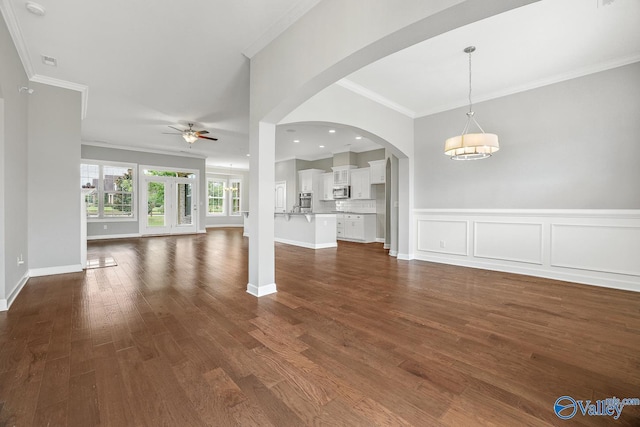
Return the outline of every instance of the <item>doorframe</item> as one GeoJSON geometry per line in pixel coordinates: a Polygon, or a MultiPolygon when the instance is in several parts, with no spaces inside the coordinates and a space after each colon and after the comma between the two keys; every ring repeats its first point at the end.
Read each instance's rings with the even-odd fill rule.
{"type": "MultiPolygon", "coordinates": [[[[142,206],[142,197],[146,197],[143,193],[146,189],[147,177],[152,178],[159,178],[159,180],[172,184],[176,184],[180,182],[184,182],[185,178],[156,176],[148,176],[144,174],[144,169],[151,170],[174,172],[183,172],[195,175],[194,179],[188,179],[189,182],[193,184],[192,191],[192,217],[194,220],[195,231],[179,232],[180,227],[173,227],[176,231],[165,233],[156,233],[159,235],[184,234],[194,234],[199,232],[200,222],[200,215],[199,211],[201,194],[199,189],[200,183],[200,171],[197,169],[170,167],[154,165],[144,165],[140,164],[138,167],[138,192],[140,199],[139,205],[142,206]]],[[[146,221],[147,215],[142,213],[138,219],[138,231],[141,236],[151,236],[156,234],[150,233],[145,233],[146,229],[144,221],[146,221]]],[[[165,204],[166,202],[166,195],[167,188],[165,188],[165,204]]],[[[168,208],[165,205],[165,216],[168,208]]]]}

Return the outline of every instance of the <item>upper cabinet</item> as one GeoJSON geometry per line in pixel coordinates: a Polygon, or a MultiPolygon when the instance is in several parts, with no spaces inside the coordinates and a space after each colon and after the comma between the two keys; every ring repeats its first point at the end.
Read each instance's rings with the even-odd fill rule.
{"type": "Polygon", "coordinates": [[[370,184],[382,184],[386,183],[386,160],[378,160],[369,162],[370,168],[370,184]]]}
{"type": "Polygon", "coordinates": [[[371,191],[370,172],[370,168],[360,168],[358,169],[354,169],[350,171],[351,187],[351,199],[371,199],[371,191]]]}
{"type": "Polygon", "coordinates": [[[298,190],[299,192],[310,193],[318,192],[318,188],[320,183],[320,175],[324,173],[324,170],[316,169],[308,169],[306,170],[302,170],[298,172],[299,176],[299,183],[298,190]]]}
{"type": "Polygon", "coordinates": [[[333,175],[333,185],[338,186],[346,185],[350,185],[350,170],[358,167],[350,164],[345,166],[336,166],[332,167],[333,175]]]}
{"type": "Polygon", "coordinates": [[[334,177],[332,172],[322,174],[322,185],[321,200],[334,200],[333,195],[334,177]]]}

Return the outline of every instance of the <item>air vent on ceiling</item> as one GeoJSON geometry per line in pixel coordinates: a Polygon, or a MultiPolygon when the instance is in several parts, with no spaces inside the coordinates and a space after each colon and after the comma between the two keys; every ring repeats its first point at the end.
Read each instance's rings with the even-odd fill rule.
{"type": "Polygon", "coordinates": [[[42,61],[45,65],[54,66],[54,67],[57,66],[57,59],[53,57],[45,55],[41,55],[42,61]]]}
{"type": "Polygon", "coordinates": [[[46,9],[41,5],[37,3],[29,1],[25,5],[26,9],[31,13],[38,16],[44,16],[46,12],[46,9]]]}

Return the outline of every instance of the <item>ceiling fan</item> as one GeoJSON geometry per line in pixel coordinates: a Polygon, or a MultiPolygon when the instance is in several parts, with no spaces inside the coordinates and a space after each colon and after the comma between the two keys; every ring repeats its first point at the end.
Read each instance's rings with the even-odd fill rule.
{"type": "Polygon", "coordinates": [[[193,144],[195,142],[200,138],[205,139],[215,141],[219,140],[217,138],[202,136],[209,133],[207,130],[197,131],[193,129],[194,123],[188,123],[189,129],[180,129],[173,126],[167,126],[169,127],[179,132],[180,133],[164,133],[167,134],[180,134],[189,144],[193,144]]]}

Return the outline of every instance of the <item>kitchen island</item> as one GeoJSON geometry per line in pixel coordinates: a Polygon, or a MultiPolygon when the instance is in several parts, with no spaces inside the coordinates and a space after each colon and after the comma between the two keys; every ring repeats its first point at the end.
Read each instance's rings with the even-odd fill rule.
{"type": "MultiPolygon", "coordinates": [[[[336,214],[330,213],[274,213],[274,240],[278,242],[313,249],[320,249],[337,247],[336,234],[336,214]]],[[[245,216],[245,234],[250,236],[250,232],[247,228],[247,223],[249,212],[245,216]]]]}

